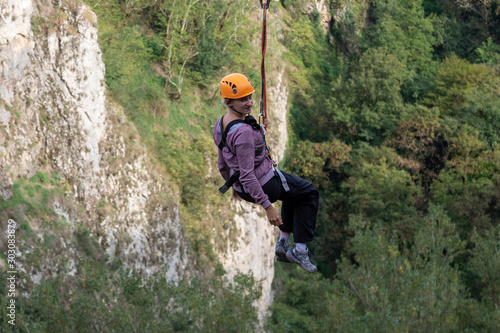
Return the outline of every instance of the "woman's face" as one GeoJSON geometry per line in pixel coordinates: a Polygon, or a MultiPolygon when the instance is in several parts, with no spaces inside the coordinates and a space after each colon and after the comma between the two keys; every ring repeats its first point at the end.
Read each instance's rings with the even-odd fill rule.
{"type": "Polygon", "coordinates": [[[248,114],[251,113],[253,103],[252,94],[249,95],[238,99],[228,100],[228,105],[232,106],[238,111],[242,113],[248,114]]]}

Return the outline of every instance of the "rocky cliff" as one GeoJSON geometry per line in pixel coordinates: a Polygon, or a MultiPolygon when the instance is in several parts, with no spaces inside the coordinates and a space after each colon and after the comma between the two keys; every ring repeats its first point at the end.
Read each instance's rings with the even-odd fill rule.
{"type": "Polygon", "coordinates": [[[99,49],[95,15],[83,4],[70,1],[60,1],[54,5],[45,2],[8,0],[1,3],[0,40],[0,192],[4,201],[1,223],[3,227],[8,218],[13,218],[24,227],[18,230],[19,267],[26,281],[56,274],[72,274],[79,257],[78,235],[89,234],[107,254],[109,260],[120,259],[130,267],[146,274],[161,271],[175,281],[188,273],[187,245],[179,219],[175,191],[171,189],[159,170],[151,161],[140,142],[134,127],[126,121],[119,108],[107,100],[104,79],[105,69],[99,49]],[[50,238],[52,246],[36,257],[30,254],[50,238]],[[40,199],[29,190],[35,182],[39,192],[47,194],[40,199]],[[38,203],[44,206],[36,211],[28,209],[38,203]],[[57,220],[61,225],[54,227],[57,220]]]}

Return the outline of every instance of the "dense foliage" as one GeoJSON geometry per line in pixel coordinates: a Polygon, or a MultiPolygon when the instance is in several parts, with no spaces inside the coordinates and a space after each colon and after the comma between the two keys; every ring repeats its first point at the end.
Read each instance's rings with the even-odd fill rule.
{"type": "MultiPolygon", "coordinates": [[[[111,268],[89,256],[80,262],[73,276],[60,276],[42,281],[36,286],[29,297],[17,297],[16,328],[4,321],[0,322],[1,332],[198,332],[247,332],[255,330],[258,322],[256,312],[251,304],[261,295],[252,277],[245,275],[237,275],[232,283],[220,276],[215,277],[209,281],[196,280],[176,282],[167,280],[164,274],[156,274],[145,280],[131,271],[121,268],[118,262],[111,268]],[[235,322],[234,316],[240,319],[235,322]]],[[[0,301],[2,305],[8,300],[6,293],[7,273],[0,274],[0,301]]],[[[2,306],[0,313],[3,318],[8,318],[6,306],[2,306]]]]}
{"type": "Polygon", "coordinates": [[[275,284],[278,292],[269,323],[270,330],[281,332],[362,332],[495,331],[500,329],[499,271],[500,267],[500,108],[500,44],[500,1],[409,0],[405,1],[380,0],[364,1],[337,0],[328,2],[333,18],[324,31],[312,15],[303,15],[306,3],[281,1],[289,11],[293,24],[312,31],[320,38],[306,40],[320,50],[310,57],[308,51],[289,42],[304,35],[293,30],[285,45],[301,68],[319,68],[319,72],[304,70],[298,78],[290,75],[293,96],[292,119],[294,138],[288,150],[287,168],[313,181],[322,194],[321,211],[315,241],[310,244],[324,278],[310,277],[287,266],[279,267],[275,284]]]}

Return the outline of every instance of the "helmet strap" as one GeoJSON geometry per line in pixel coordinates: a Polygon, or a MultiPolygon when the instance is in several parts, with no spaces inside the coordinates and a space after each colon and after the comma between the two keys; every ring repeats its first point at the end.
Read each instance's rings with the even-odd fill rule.
{"type": "Polygon", "coordinates": [[[230,106],[228,106],[231,110],[241,115],[247,116],[246,115],[248,114],[240,112],[235,109],[231,104],[230,106]]]}

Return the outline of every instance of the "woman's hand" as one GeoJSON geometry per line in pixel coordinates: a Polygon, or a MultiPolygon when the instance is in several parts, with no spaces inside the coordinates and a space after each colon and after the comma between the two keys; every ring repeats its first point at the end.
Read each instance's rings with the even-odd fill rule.
{"type": "Polygon", "coordinates": [[[271,225],[278,226],[282,224],[282,218],[280,212],[272,205],[271,205],[265,210],[268,219],[271,225]]]}

